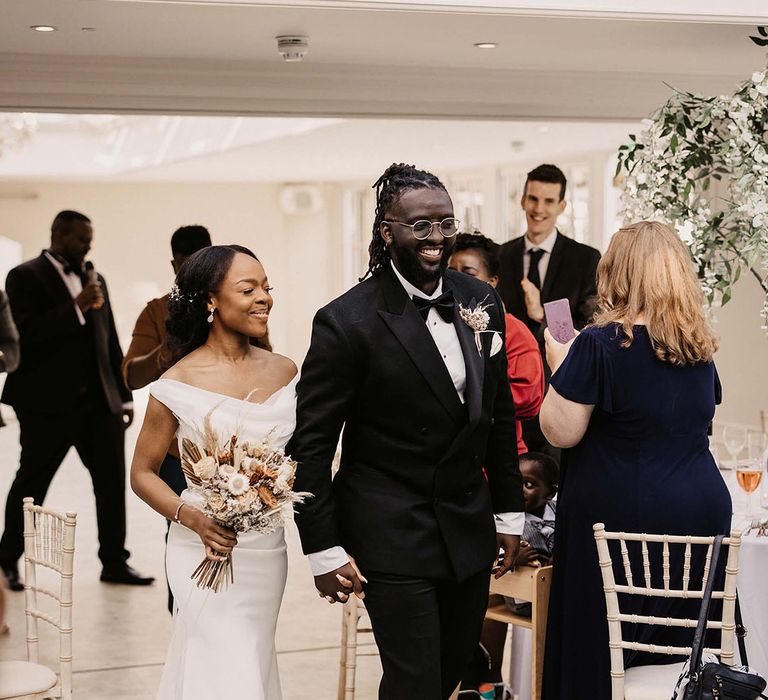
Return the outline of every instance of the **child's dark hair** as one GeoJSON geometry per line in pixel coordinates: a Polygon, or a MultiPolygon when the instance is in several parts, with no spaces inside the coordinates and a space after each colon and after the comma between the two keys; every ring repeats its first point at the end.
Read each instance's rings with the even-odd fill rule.
{"type": "Polygon", "coordinates": [[[426,171],[419,170],[414,166],[401,163],[392,163],[372,186],[376,191],[376,202],[375,217],[372,229],[372,238],[369,248],[369,265],[367,271],[360,281],[371,275],[377,275],[384,267],[390,259],[390,252],[380,234],[380,229],[388,208],[398,200],[402,194],[409,190],[429,188],[440,189],[447,192],[446,188],[436,176],[426,171]]]}
{"type": "Polygon", "coordinates": [[[524,461],[530,462],[538,466],[541,472],[543,478],[546,483],[556,489],[559,482],[559,466],[556,460],[550,456],[546,454],[538,452],[528,452],[519,456],[520,463],[524,461]]]}
{"type": "Polygon", "coordinates": [[[500,246],[491,239],[485,236],[478,231],[471,233],[461,233],[456,236],[456,241],[452,253],[457,253],[466,250],[476,250],[483,258],[489,277],[493,277],[498,276],[499,270],[498,251],[500,246]]]}

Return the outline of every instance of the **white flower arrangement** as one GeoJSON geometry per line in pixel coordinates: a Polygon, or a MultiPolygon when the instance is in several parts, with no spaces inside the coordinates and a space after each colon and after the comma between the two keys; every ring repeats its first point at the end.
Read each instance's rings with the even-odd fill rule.
{"type": "Polygon", "coordinates": [[[756,72],[734,94],[707,98],[689,93],[675,93],[650,119],[644,120],[645,130],[619,149],[618,175],[622,170],[627,174],[623,198],[625,206],[624,218],[627,223],[645,219],[661,220],[676,228],[690,248],[707,302],[725,304],[731,299],[733,286],[745,270],[755,277],[767,296],[761,311],[763,329],[768,330],[768,124],[768,72],[756,72]],[[712,179],[722,182],[722,194],[714,195],[709,191],[712,179]]]}
{"type": "MultiPolygon", "coordinates": [[[[310,494],[298,494],[292,491],[297,464],[280,449],[272,448],[269,434],[259,443],[241,442],[236,433],[223,442],[211,425],[209,413],[205,420],[203,430],[197,432],[194,440],[189,437],[182,437],[182,468],[193,493],[200,497],[203,512],[225,527],[237,532],[257,531],[263,533],[271,532],[283,522],[284,507],[301,500],[310,494]]],[[[199,587],[212,589],[217,592],[226,588],[234,579],[231,554],[222,560],[204,559],[192,575],[199,587]]]]}

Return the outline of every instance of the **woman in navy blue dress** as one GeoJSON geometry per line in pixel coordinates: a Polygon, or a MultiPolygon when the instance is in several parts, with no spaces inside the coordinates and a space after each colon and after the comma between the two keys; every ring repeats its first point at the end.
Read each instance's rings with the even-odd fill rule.
{"type": "MultiPolygon", "coordinates": [[[[718,344],[703,312],[703,299],[687,249],[673,230],[656,222],[641,222],[616,233],[598,268],[599,311],[593,324],[567,345],[560,345],[547,333],[547,358],[554,373],[541,412],[541,426],[551,444],[564,448],[555,533],[554,566],[545,659],[543,698],[547,700],[610,700],[610,666],[605,602],[592,525],[602,521],[609,531],[704,535],[729,532],[732,500],[708,449],[708,431],[721,390],[712,359],[718,344]]],[[[698,600],[632,598],[635,613],[662,617],[678,613],[697,618],[698,600]]],[[[637,642],[663,644],[690,643],[691,631],[639,625],[626,632],[637,642]]],[[[672,658],[629,653],[625,657],[626,666],[671,662],[672,658]]],[[[682,551],[672,550],[672,582],[682,577],[682,551]]],[[[631,552],[633,571],[643,572],[640,556],[631,552]]],[[[661,553],[652,549],[652,559],[661,553]]]]}

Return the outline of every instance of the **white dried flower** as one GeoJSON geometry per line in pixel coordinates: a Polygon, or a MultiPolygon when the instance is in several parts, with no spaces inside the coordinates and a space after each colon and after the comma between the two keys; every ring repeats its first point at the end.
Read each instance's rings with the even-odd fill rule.
{"type": "Polygon", "coordinates": [[[193,465],[193,470],[196,476],[203,480],[209,480],[215,476],[217,468],[217,463],[214,457],[210,456],[204,457],[193,465]]]}
{"type": "Polygon", "coordinates": [[[227,479],[237,472],[237,469],[232,465],[228,463],[222,463],[218,468],[218,473],[222,478],[227,479]]]}
{"type": "Polygon", "coordinates": [[[490,321],[490,315],[484,310],[488,307],[481,304],[477,304],[473,307],[469,308],[459,304],[459,314],[463,321],[476,333],[481,332],[486,330],[490,321]]]}
{"type": "Polygon", "coordinates": [[[244,494],[249,490],[250,486],[248,478],[244,475],[239,473],[235,473],[230,476],[227,483],[227,487],[230,493],[236,496],[244,494]]]}
{"type": "Polygon", "coordinates": [[[220,494],[216,493],[211,493],[207,498],[207,502],[211,509],[215,512],[221,511],[225,507],[226,503],[225,499],[220,494]]]}
{"type": "Polygon", "coordinates": [[[491,305],[484,305],[481,303],[469,308],[459,304],[459,314],[463,321],[474,331],[476,347],[479,353],[482,353],[481,333],[486,331],[491,318],[485,309],[491,305]]]}

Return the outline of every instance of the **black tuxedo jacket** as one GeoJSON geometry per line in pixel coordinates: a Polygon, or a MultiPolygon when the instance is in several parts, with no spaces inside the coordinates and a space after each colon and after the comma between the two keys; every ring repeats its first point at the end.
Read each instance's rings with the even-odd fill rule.
{"type": "MultiPolygon", "coordinates": [[[[389,265],[380,274],[360,284],[319,311],[314,320],[311,345],[298,384],[297,428],[286,451],[299,462],[295,488],[315,495],[297,508],[297,521],[305,554],[340,545],[366,570],[421,577],[465,578],[491,565],[495,554],[494,512],[523,512],[522,489],[517,457],[514,407],[506,375],[506,357],[503,349],[490,357],[491,333],[482,334],[482,354],[478,353],[473,332],[460,318],[457,304],[453,316],[465,361],[467,382],[463,405],[426,324],[389,265]],[[343,426],[341,466],[331,483],[331,464],[343,426]]],[[[489,329],[498,332],[504,345],[504,318],[499,298],[488,285],[464,274],[447,271],[442,284],[466,307],[485,301],[490,318],[489,329]]]]}
{"type": "Polygon", "coordinates": [[[83,395],[83,363],[95,359],[96,367],[86,368],[96,374],[110,412],[120,414],[123,403],[131,400],[131,394],[124,384],[120,369],[123,355],[119,343],[104,278],[99,277],[106,303],[99,309],[92,309],[85,313],[86,327],[80,324],[71,295],[60,275],[45,255],[41,255],[14,268],[9,272],[6,283],[12,314],[20,336],[21,361],[17,370],[7,376],[1,400],[17,409],[53,413],[69,411],[83,395]],[[83,354],[84,342],[89,343],[87,356],[83,354]]]}
{"type": "MultiPolygon", "coordinates": [[[[588,324],[595,310],[596,288],[596,270],[601,256],[597,250],[566,237],[558,232],[549,263],[541,292],[542,303],[563,298],[569,299],[574,325],[579,330],[588,324]]],[[[525,253],[524,236],[502,244],[499,252],[500,272],[498,290],[508,312],[512,314],[527,324],[542,345],[544,325],[532,320],[528,316],[520,283],[523,277],[523,261],[525,253]]]]}

